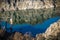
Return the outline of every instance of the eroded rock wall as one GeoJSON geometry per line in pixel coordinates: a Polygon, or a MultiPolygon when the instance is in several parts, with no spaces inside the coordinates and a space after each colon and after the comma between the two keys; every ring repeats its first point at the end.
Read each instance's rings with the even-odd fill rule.
{"type": "Polygon", "coordinates": [[[17,10],[30,9],[38,9],[49,8],[54,7],[53,2],[52,0],[9,0],[11,1],[6,0],[2,2],[2,7],[0,8],[3,8],[5,10],[17,10]]]}

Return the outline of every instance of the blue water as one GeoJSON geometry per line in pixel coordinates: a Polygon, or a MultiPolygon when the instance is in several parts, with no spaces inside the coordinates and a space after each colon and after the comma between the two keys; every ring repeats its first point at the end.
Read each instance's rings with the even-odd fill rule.
{"type": "Polygon", "coordinates": [[[12,32],[20,32],[24,34],[27,32],[31,32],[34,37],[35,35],[40,33],[44,33],[46,30],[50,25],[51,24],[55,22],[59,19],[60,19],[60,17],[53,17],[55,18],[51,18],[45,21],[41,24],[37,24],[33,25],[29,24],[14,24],[12,25],[4,21],[0,22],[1,28],[5,28],[3,27],[5,26],[6,31],[10,33],[10,32],[14,33],[12,32]],[[12,31],[11,32],[11,30],[12,30],[12,31]]]}

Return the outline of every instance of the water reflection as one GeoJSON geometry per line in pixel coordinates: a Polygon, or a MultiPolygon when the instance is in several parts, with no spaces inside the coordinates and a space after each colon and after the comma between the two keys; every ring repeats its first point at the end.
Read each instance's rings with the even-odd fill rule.
{"type": "Polygon", "coordinates": [[[51,9],[40,9],[36,10],[32,9],[27,10],[29,9],[25,10],[15,11],[10,11],[0,12],[0,20],[2,20],[6,21],[10,23],[10,18],[12,18],[13,24],[20,24],[25,23],[34,24],[41,23],[46,20],[50,18],[56,17],[57,16],[56,13],[56,9],[55,11],[52,7],[51,9]]]}

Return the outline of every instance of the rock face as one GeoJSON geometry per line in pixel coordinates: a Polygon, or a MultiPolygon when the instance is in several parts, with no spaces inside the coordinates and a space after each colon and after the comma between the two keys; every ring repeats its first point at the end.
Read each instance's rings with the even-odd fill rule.
{"type": "Polygon", "coordinates": [[[30,9],[38,9],[49,8],[54,7],[53,2],[55,1],[51,0],[6,0],[2,1],[1,5],[2,3],[2,7],[0,9],[2,8],[6,11],[7,10],[17,10],[30,9]]]}

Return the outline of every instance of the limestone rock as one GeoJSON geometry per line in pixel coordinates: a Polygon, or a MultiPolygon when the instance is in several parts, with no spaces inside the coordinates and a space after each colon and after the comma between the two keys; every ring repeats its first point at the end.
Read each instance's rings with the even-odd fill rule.
{"type": "Polygon", "coordinates": [[[7,11],[13,10],[17,10],[18,7],[18,10],[22,10],[29,9],[38,9],[49,8],[54,7],[52,0],[41,0],[43,1],[39,0],[35,1],[37,0],[6,0],[1,3],[5,4],[1,6],[4,6],[1,8],[4,8],[4,10],[9,10],[7,11]]]}

